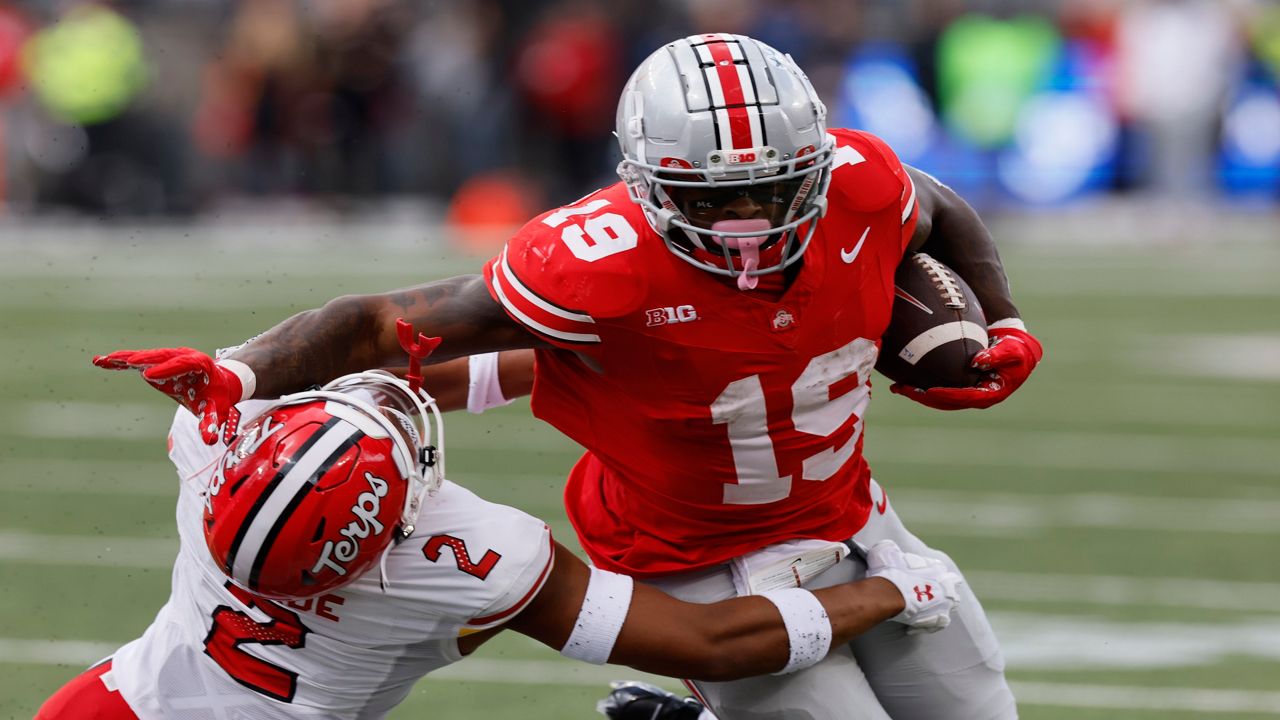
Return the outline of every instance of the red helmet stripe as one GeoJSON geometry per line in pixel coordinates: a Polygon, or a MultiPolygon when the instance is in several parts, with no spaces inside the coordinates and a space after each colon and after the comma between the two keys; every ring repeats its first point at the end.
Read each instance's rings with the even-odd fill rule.
{"type": "Polygon", "coordinates": [[[706,73],[713,103],[722,125],[728,128],[727,139],[723,126],[720,131],[722,149],[742,149],[758,147],[761,143],[758,101],[750,81],[748,65],[736,62],[741,59],[741,49],[724,41],[713,41],[704,46],[712,64],[706,73]]]}

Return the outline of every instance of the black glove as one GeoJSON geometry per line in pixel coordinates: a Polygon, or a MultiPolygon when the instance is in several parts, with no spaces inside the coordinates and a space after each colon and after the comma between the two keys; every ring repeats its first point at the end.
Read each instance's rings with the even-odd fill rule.
{"type": "Polygon", "coordinates": [[[610,684],[612,689],[608,696],[597,703],[597,710],[611,720],[697,720],[704,709],[704,705],[692,698],[681,698],[656,686],[647,683],[631,681],[616,681],[610,684]]]}

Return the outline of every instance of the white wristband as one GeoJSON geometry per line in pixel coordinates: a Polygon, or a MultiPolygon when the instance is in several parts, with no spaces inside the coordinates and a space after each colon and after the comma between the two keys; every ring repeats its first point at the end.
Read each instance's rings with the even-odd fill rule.
{"type": "Polygon", "coordinates": [[[760,595],[773,603],[781,614],[788,634],[790,651],[789,660],[786,667],[772,674],[777,675],[789,674],[816,664],[826,657],[830,650],[833,630],[826,610],[812,592],[798,588],[767,591],[760,595]]]}
{"type": "Polygon", "coordinates": [[[241,383],[242,389],[241,397],[236,401],[239,402],[252,398],[256,389],[256,376],[251,368],[243,362],[232,359],[223,359],[216,362],[217,365],[230,371],[238,377],[241,383]]]}
{"type": "Polygon", "coordinates": [[[989,323],[988,329],[1014,329],[1026,332],[1026,327],[1024,322],[1019,318],[1008,318],[989,323]]]}
{"type": "Polygon", "coordinates": [[[592,567],[589,583],[573,631],[560,652],[564,656],[594,664],[603,664],[607,662],[628,613],[633,591],[633,581],[630,577],[592,567]]]}
{"type": "Polygon", "coordinates": [[[467,406],[469,412],[479,414],[490,408],[506,405],[513,401],[503,396],[499,373],[499,353],[492,352],[479,355],[472,355],[469,359],[469,388],[467,406]]]}

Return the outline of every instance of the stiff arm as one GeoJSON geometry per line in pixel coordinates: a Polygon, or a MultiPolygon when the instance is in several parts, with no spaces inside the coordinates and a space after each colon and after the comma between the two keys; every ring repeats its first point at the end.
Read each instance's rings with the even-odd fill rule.
{"type": "Polygon", "coordinates": [[[490,351],[523,348],[551,347],[512,320],[490,295],[481,275],[460,276],[381,294],[344,296],[285,320],[231,354],[230,358],[247,364],[257,377],[255,398],[275,397],[371,367],[399,366],[405,358],[396,334],[396,319],[403,318],[424,334],[441,337],[444,341],[429,360],[437,362],[490,351]]]}

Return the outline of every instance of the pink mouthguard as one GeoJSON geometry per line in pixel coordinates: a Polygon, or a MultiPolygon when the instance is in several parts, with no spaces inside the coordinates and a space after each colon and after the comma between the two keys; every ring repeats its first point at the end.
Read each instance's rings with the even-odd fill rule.
{"type": "Polygon", "coordinates": [[[756,288],[759,277],[747,273],[759,269],[759,246],[767,240],[772,226],[768,219],[760,218],[757,219],[737,219],[716,221],[711,227],[711,231],[732,232],[762,232],[762,235],[749,237],[728,237],[716,236],[716,240],[732,250],[737,250],[742,261],[742,269],[737,278],[737,286],[743,291],[756,288]]]}

